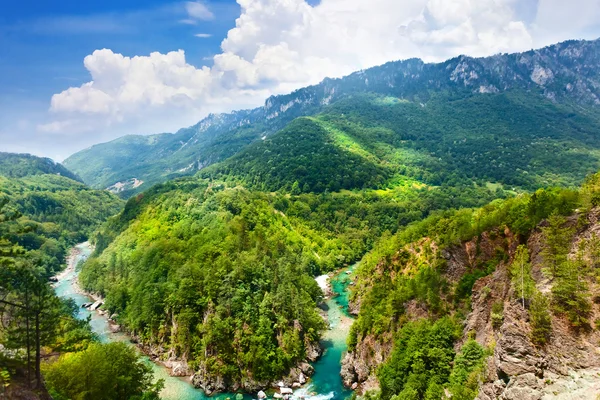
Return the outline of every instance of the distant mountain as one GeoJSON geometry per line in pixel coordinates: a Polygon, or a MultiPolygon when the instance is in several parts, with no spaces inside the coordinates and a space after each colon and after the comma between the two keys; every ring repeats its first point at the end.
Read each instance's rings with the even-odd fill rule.
{"type": "Polygon", "coordinates": [[[36,175],[50,174],[63,176],[77,181],[82,182],[80,178],[62,165],[48,158],[37,157],[29,154],[20,154],[0,152],[0,175],[12,178],[19,178],[36,175]]]}
{"type": "MultiPolygon", "coordinates": [[[[334,128],[355,142],[352,129],[341,121],[348,119],[365,134],[375,136],[361,138],[363,148],[393,173],[405,172],[407,158],[411,167],[421,163],[419,174],[431,176],[439,171],[421,167],[425,162],[434,168],[450,166],[455,172],[483,179],[502,179],[505,170],[513,169],[512,160],[519,164],[518,177],[510,176],[510,181],[516,184],[557,181],[572,184],[598,168],[600,141],[598,137],[597,112],[600,100],[600,41],[569,41],[529,52],[480,58],[461,56],[438,64],[427,64],[417,59],[392,62],[338,79],[326,79],[321,83],[286,95],[270,97],[263,107],[227,114],[211,115],[196,125],[173,134],[146,136],[129,136],[82,151],[68,158],[64,164],[77,173],[90,185],[100,188],[110,187],[123,196],[145,189],[151,184],[181,175],[189,175],[244,151],[242,158],[229,161],[225,169],[216,169],[219,174],[235,166],[244,177],[254,172],[241,167],[240,160],[250,161],[249,152],[259,152],[272,144],[266,143],[248,147],[251,143],[260,143],[281,130],[290,140],[295,139],[293,128],[305,124],[286,126],[299,117],[314,116],[323,123],[326,116],[335,115],[334,128]],[[565,163],[571,158],[583,159],[585,166],[570,164],[563,171],[569,179],[544,170],[545,158],[530,163],[519,157],[541,153],[537,147],[565,163]],[[391,105],[395,110],[382,117],[382,104],[391,105]],[[382,151],[391,145],[395,155],[382,156],[382,151]],[[496,165],[487,163],[488,153],[496,155],[496,165]],[[526,176],[532,167],[536,170],[537,177],[526,176]],[[481,163],[487,167],[484,175],[480,169],[481,163]],[[368,93],[372,101],[363,101],[368,93]]],[[[372,185],[385,175],[377,168],[374,176],[359,183],[342,184],[341,188],[372,185]]],[[[296,181],[297,179],[267,185],[273,187],[290,186],[296,181]]]]}

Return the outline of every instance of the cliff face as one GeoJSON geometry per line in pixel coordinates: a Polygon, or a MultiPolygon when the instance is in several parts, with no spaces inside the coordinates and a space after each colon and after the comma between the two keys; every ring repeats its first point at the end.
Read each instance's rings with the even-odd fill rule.
{"type": "MultiPolygon", "coordinates": [[[[473,311],[469,317],[466,329],[478,328],[478,324],[485,320],[489,303],[481,294],[485,287],[502,287],[506,290],[504,298],[504,322],[496,331],[487,329],[476,329],[480,343],[496,343],[493,355],[488,359],[486,379],[481,386],[478,398],[482,400],[495,399],[590,398],[594,399],[600,389],[600,347],[600,331],[590,328],[576,331],[560,316],[552,315],[552,332],[548,343],[542,347],[534,345],[531,340],[531,323],[529,315],[514,299],[506,271],[499,269],[488,282],[480,281],[473,295],[473,311]]],[[[533,276],[536,282],[536,287],[543,293],[549,293],[555,283],[543,274],[544,262],[542,254],[544,240],[541,232],[537,231],[529,238],[527,243],[531,256],[533,276]]],[[[585,225],[577,231],[571,242],[571,252],[570,257],[574,257],[582,240],[589,240],[592,236],[600,234],[599,210],[595,210],[584,218],[585,225]]],[[[596,282],[588,280],[589,296],[593,300],[590,320],[594,321],[600,314],[600,309],[597,303],[600,288],[596,282]]],[[[566,223],[575,229],[578,219],[573,217],[566,223]]]]}
{"type": "MultiPolygon", "coordinates": [[[[458,246],[453,246],[439,252],[445,261],[444,275],[450,284],[456,284],[464,274],[474,266],[493,260],[498,251],[505,252],[509,256],[497,263],[494,272],[474,282],[470,302],[470,310],[464,319],[464,329],[462,337],[455,345],[455,351],[470,337],[489,350],[491,355],[487,358],[485,372],[481,380],[477,399],[483,400],[500,399],[570,399],[574,398],[595,399],[600,390],[600,331],[594,328],[594,323],[600,315],[600,286],[594,277],[587,278],[588,296],[592,309],[588,317],[591,325],[575,330],[563,315],[551,311],[551,334],[546,344],[536,346],[532,341],[532,327],[528,304],[524,310],[512,285],[509,270],[519,244],[525,244],[529,252],[535,286],[539,292],[549,295],[556,282],[545,270],[543,251],[546,245],[542,229],[547,223],[543,222],[529,237],[525,243],[509,230],[488,232],[458,246]],[[495,303],[503,305],[499,320],[493,309],[495,303]]],[[[359,340],[354,351],[347,354],[343,361],[342,378],[349,388],[356,381],[361,392],[379,388],[376,373],[377,367],[387,360],[393,348],[393,332],[388,332],[378,337],[369,335],[359,340]]],[[[570,241],[570,258],[581,257],[581,243],[600,236],[600,209],[595,209],[587,215],[577,215],[568,219],[565,225],[575,232],[570,241]]],[[[404,306],[408,319],[435,317],[424,305],[412,301],[404,306]]],[[[592,256],[586,252],[583,259],[595,268],[592,256]]],[[[380,267],[378,273],[391,273],[380,267]]]]}

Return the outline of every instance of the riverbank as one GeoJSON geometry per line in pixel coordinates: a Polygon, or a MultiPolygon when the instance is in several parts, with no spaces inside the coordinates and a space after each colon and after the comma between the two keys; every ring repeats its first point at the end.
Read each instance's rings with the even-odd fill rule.
{"type": "MultiPolygon", "coordinates": [[[[339,304],[338,299],[343,303],[344,293],[347,287],[347,271],[353,271],[351,267],[327,276],[317,278],[317,283],[325,289],[324,315],[330,327],[324,334],[320,344],[324,352],[318,360],[312,364],[314,374],[304,387],[294,389],[291,399],[318,400],[345,400],[352,392],[343,387],[340,375],[342,357],[346,350],[346,341],[352,321],[343,304],[339,304]]],[[[108,315],[82,308],[81,305],[94,301],[104,301],[101,297],[86,292],[79,287],[77,265],[92,253],[92,246],[88,243],[82,243],[72,249],[67,262],[67,268],[55,277],[59,280],[54,285],[57,295],[73,299],[79,307],[78,318],[83,319],[90,317],[92,329],[99,337],[102,342],[120,341],[135,345],[144,355],[151,351],[133,342],[129,336],[121,332],[114,332],[108,319],[108,315]]],[[[171,371],[155,354],[152,358],[144,356],[147,363],[152,366],[155,380],[164,379],[166,388],[160,394],[162,400],[206,400],[210,398],[221,400],[237,398],[235,393],[221,393],[211,397],[193,386],[189,377],[181,377],[171,376],[171,371]]],[[[246,400],[252,399],[250,395],[243,395],[246,400]]],[[[276,397],[269,391],[271,397],[276,397]]]]}
{"type": "MultiPolygon", "coordinates": [[[[105,343],[116,341],[124,342],[134,346],[129,337],[122,333],[112,331],[107,316],[81,307],[83,304],[100,299],[97,295],[93,297],[89,294],[84,292],[77,284],[77,265],[91,254],[92,248],[89,243],[82,243],[73,248],[67,260],[67,268],[56,276],[60,280],[53,285],[58,297],[73,299],[79,307],[77,317],[79,319],[91,318],[90,323],[92,329],[98,336],[100,341],[105,343]]],[[[144,360],[152,368],[155,381],[162,379],[165,383],[165,387],[160,394],[162,400],[207,400],[208,398],[203,392],[195,388],[185,379],[170,376],[169,371],[164,367],[153,362],[145,355],[144,360]]],[[[216,398],[221,400],[221,396],[216,398]]]]}

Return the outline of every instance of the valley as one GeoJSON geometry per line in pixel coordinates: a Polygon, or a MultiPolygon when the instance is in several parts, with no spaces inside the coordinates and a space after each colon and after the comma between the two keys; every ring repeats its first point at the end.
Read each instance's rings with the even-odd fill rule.
{"type": "MultiPolygon", "coordinates": [[[[324,291],[330,294],[322,305],[326,312],[326,316],[329,327],[322,338],[324,353],[314,365],[314,373],[305,387],[295,391],[293,399],[323,400],[334,399],[345,399],[350,393],[342,384],[340,374],[341,359],[346,349],[346,341],[351,323],[347,307],[347,298],[348,276],[346,272],[354,271],[354,266],[334,273],[332,278],[325,276],[328,281],[323,287],[324,291]]],[[[59,275],[54,287],[56,294],[61,298],[74,300],[79,309],[77,319],[84,320],[90,318],[90,325],[93,332],[97,334],[101,342],[112,342],[117,341],[130,343],[134,345],[126,333],[115,332],[110,323],[107,316],[83,307],[96,299],[83,293],[77,284],[78,272],[77,266],[84,262],[94,250],[88,242],[79,244],[72,249],[67,261],[67,269],[59,275]]],[[[200,390],[193,387],[188,377],[178,377],[170,376],[170,370],[158,362],[152,362],[148,357],[144,356],[147,363],[152,366],[155,380],[164,379],[165,386],[160,393],[161,399],[168,400],[186,399],[195,400],[203,400],[209,398],[200,390]]],[[[236,393],[222,393],[211,398],[224,399],[234,397],[236,393]]]]}
{"type": "Polygon", "coordinates": [[[35,399],[132,400],[216,399],[371,400],[492,400],[592,398],[600,386],[600,238],[600,41],[568,41],[532,51],[481,58],[461,56],[436,64],[415,59],[393,62],[267,99],[263,107],[208,117],[171,135],[128,136],[75,153],[62,164],[32,155],[0,153],[0,381],[3,392],[13,396],[27,381],[35,399]],[[81,305],[102,298],[94,312],[81,305]]]}

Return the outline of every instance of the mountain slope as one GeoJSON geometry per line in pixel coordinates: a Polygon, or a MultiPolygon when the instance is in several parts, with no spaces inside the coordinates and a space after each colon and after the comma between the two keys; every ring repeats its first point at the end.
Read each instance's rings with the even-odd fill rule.
{"type": "MultiPolygon", "coordinates": [[[[298,90],[288,95],[270,97],[263,107],[252,110],[210,116],[195,126],[172,134],[153,136],[148,139],[130,137],[90,148],[67,159],[65,165],[75,171],[94,187],[109,187],[119,182],[126,184],[134,178],[145,183],[121,194],[125,196],[180,174],[189,174],[234,155],[251,143],[260,141],[280,130],[297,117],[317,115],[346,97],[364,93],[373,93],[425,106],[440,93],[446,93],[453,100],[484,97],[489,94],[519,92],[528,105],[545,99],[552,103],[568,106],[576,119],[593,116],[600,102],[600,70],[597,66],[600,56],[600,41],[571,41],[530,52],[477,59],[463,56],[437,64],[427,64],[415,59],[390,63],[353,74],[341,79],[326,79],[321,84],[298,90]],[[124,153],[124,158],[115,159],[110,155],[124,153]]],[[[490,121],[474,116],[470,124],[465,122],[463,130],[477,132],[487,127],[481,125],[490,121]]],[[[443,120],[437,120],[440,138],[453,133],[443,120]]],[[[528,130],[519,130],[518,125],[515,134],[527,137],[528,130]]],[[[569,133],[572,139],[577,130],[585,126],[576,126],[574,131],[569,133]]],[[[504,109],[507,119],[514,110],[504,109]]],[[[419,136],[410,139],[418,143],[419,136]]],[[[355,110],[358,117],[362,110],[355,110]]]]}
{"type": "Polygon", "coordinates": [[[16,178],[2,176],[6,169],[0,172],[0,205],[4,205],[4,211],[12,215],[21,216],[16,221],[3,224],[0,236],[24,247],[49,276],[62,268],[69,247],[88,238],[107,218],[119,212],[124,202],[109,192],[91,189],[82,183],[61,175],[67,170],[48,160],[29,156],[15,155],[4,155],[5,160],[10,160],[19,168],[8,168],[9,172],[14,174],[18,171],[24,177],[16,178]],[[46,170],[52,174],[41,174],[46,170]],[[55,171],[62,171],[60,175],[56,175],[55,171]],[[23,227],[18,230],[15,226],[23,227]]]}
{"type": "Polygon", "coordinates": [[[21,178],[27,176],[36,175],[51,174],[63,176],[77,181],[82,182],[81,179],[59,163],[56,163],[48,158],[42,158],[27,154],[22,154],[6,153],[0,152],[0,175],[12,178],[21,178]]]}
{"type": "Polygon", "coordinates": [[[413,225],[392,237],[381,241],[363,261],[358,269],[351,307],[358,316],[349,339],[350,351],[344,360],[342,374],[346,385],[377,392],[372,397],[384,400],[397,397],[418,399],[443,398],[444,390],[459,399],[594,398],[600,385],[597,374],[600,364],[597,352],[600,325],[597,298],[599,292],[597,256],[599,247],[598,200],[600,176],[590,177],[580,192],[551,189],[496,202],[477,210],[463,210],[440,213],[413,225]]]}
{"type": "Polygon", "coordinates": [[[313,118],[295,120],[282,131],[249,146],[231,158],[201,171],[200,176],[236,180],[260,190],[290,190],[294,182],[304,192],[330,190],[372,188],[394,185],[398,180],[409,178],[431,185],[455,185],[459,182],[498,183],[529,189],[552,185],[568,186],[582,181],[587,174],[600,169],[600,119],[598,114],[578,114],[576,104],[558,104],[548,100],[533,98],[530,93],[513,91],[507,93],[476,95],[455,99],[447,92],[437,93],[424,105],[392,97],[362,94],[342,99],[313,118]],[[307,131],[321,132],[321,136],[307,135],[307,131]]]}

